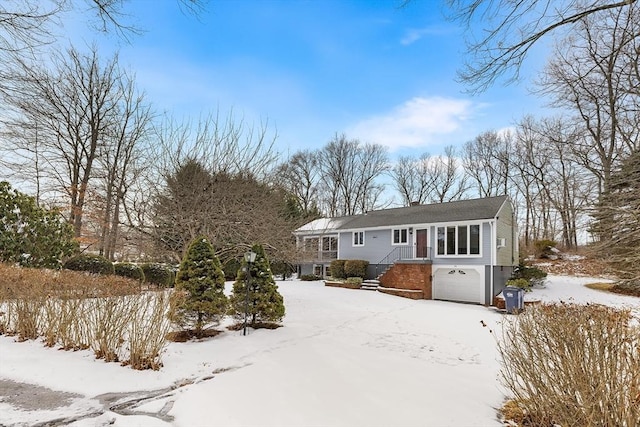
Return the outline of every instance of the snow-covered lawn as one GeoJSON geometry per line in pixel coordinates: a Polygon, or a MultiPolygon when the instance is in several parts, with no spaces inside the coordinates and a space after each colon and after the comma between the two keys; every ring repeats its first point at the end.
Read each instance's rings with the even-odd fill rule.
{"type": "MultiPolygon", "coordinates": [[[[31,425],[57,419],[73,420],[75,426],[115,425],[124,426],[500,426],[495,410],[503,403],[504,393],[498,381],[499,364],[494,337],[488,330],[499,330],[501,321],[510,317],[487,307],[438,301],[410,300],[376,292],[325,287],[322,282],[278,281],[287,311],[283,327],[275,330],[251,330],[246,337],[240,331],[227,331],[206,341],[169,344],[163,357],[164,367],[159,371],[138,371],[97,360],[90,351],[69,352],[46,348],[39,342],[16,343],[13,337],[0,336],[0,425],[31,425]],[[42,386],[60,393],[38,394],[42,389],[31,387],[12,389],[18,383],[42,386]],[[131,400],[150,397],[134,405],[131,400]]],[[[550,276],[544,289],[535,289],[527,298],[583,303],[593,302],[639,309],[640,299],[588,289],[582,285],[602,279],[550,276]]]]}

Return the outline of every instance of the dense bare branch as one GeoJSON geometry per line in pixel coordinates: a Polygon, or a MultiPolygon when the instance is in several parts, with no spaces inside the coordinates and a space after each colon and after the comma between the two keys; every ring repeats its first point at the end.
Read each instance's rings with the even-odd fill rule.
{"type": "Polygon", "coordinates": [[[637,0],[608,1],[604,0],[573,0],[562,2],[551,0],[518,1],[506,0],[447,0],[452,12],[451,18],[465,25],[467,32],[467,53],[469,57],[464,69],[459,72],[459,77],[467,84],[470,92],[480,92],[485,90],[499,78],[506,76],[506,83],[511,83],[519,79],[521,68],[530,50],[543,38],[561,31],[571,32],[577,23],[586,18],[599,19],[600,13],[631,7],[637,0]]]}

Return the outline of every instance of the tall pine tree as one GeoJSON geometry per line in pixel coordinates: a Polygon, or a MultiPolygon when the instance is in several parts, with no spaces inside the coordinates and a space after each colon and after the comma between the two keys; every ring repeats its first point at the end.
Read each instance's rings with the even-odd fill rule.
{"type": "Polygon", "coordinates": [[[634,293],[640,294],[640,157],[640,150],[636,150],[623,161],[620,169],[614,172],[611,179],[612,184],[609,192],[603,196],[603,202],[599,207],[599,211],[604,215],[604,220],[596,221],[594,228],[598,231],[603,231],[609,238],[600,241],[595,246],[600,256],[607,260],[621,280],[624,286],[634,293]]]}
{"type": "Polygon", "coordinates": [[[230,300],[232,314],[239,321],[244,321],[246,306],[248,314],[248,323],[255,327],[262,323],[276,323],[281,321],[285,314],[285,309],[283,297],[279,292],[271,271],[269,262],[261,245],[257,244],[252,247],[252,251],[256,253],[256,260],[249,267],[244,259],[242,266],[238,273],[230,300]],[[247,279],[249,279],[248,300],[247,305],[247,279]],[[250,278],[247,277],[246,268],[250,268],[250,278]]]}
{"type": "Polygon", "coordinates": [[[192,241],[181,263],[176,278],[176,290],[182,294],[175,307],[174,321],[182,327],[193,328],[197,335],[201,334],[203,327],[208,323],[213,322],[218,323],[221,317],[225,315],[228,305],[228,300],[224,293],[225,278],[219,260],[215,254],[213,247],[206,237],[202,236],[192,241]]]}

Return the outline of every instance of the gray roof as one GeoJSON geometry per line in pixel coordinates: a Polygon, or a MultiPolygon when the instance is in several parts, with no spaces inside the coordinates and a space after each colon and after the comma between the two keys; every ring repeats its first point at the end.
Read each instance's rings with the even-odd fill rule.
{"type": "MultiPolygon", "coordinates": [[[[495,218],[508,197],[506,196],[494,197],[433,204],[413,206],[372,211],[365,214],[336,218],[331,227],[327,227],[324,231],[337,230],[363,229],[389,226],[466,221],[495,218]]],[[[310,227],[311,222],[295,231],[306,234],[316,227],[310,227]]]]}

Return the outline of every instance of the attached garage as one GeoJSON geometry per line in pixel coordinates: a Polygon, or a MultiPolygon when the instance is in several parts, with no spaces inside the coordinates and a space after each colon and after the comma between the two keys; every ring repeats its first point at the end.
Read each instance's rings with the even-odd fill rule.
{"type": "Polygon", "coordinates": [[[485,304],[485,287],[484,266],[433,266],[433,299],[476,303],[485,304]]]}

